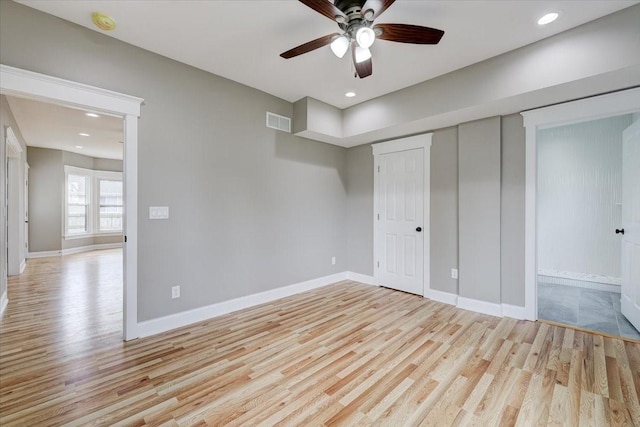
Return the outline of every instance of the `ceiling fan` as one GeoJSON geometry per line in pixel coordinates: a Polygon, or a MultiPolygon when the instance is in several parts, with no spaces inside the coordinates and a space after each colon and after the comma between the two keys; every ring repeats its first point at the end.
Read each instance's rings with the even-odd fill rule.
{"type": "Polygon", "coordinates": [[[341,29],[341,33],[333,33],[308,42],[282,53],[281,57],[289,59],[322,47],[328,45],[337,57],[342,58],[350,48],[356,73],[361,79],[372,75],[372,65],[370,48],[376,39],[405,43],[418,44],[438,44],[445,31],[422,26],[403,24],[381,24],[373,25],[373,21],[383,13],[396,0],[337,0],[333,3],[329,0],[298,0],[302,3],[321,14],[336,22],[341,29]]]}

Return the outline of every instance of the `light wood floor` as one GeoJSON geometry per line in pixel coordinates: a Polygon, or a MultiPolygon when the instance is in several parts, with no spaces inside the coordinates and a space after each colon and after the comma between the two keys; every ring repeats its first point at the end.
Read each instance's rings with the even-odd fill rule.
{"type": "Polygon", "coordinates": [[[573,426],[640,425],[640,344],[540,323],[503,319],[472,313],[416,296],[352,282],[344,282],[163,334],[127,343],[121,342],[121,277],[118,251],[106,251],[29,261],[26,273],[8,283],[10,304],[0,323],[0,426],[97,425],[271,426],[370,425],[408,426],[419,425],[524,425],[566,425],[573,426]]]}

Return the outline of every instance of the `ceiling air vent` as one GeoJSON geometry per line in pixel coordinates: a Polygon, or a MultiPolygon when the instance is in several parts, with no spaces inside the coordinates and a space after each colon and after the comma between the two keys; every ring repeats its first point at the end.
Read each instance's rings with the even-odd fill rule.
{"type": "Polygon", "coordinates": [[[291,119],[287,117],[279,115],[270,112],[266,112],[266,127],[271,128],[278,130],[290,133],[291,131],[291,119]]]}

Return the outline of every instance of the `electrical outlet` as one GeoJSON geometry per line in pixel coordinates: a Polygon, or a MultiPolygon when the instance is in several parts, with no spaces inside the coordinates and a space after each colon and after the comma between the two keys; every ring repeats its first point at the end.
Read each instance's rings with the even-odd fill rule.
{"type": "Polygon", "coordinates": [[[452,268],[451,271],[451,278],[454,279],[458,279],[458,269],[454,268],[452,268]]]}
{"type": "Polygon", "coordinates": [[[175,299],[180,297],[180,287],[178,284],[177,286],[173,286],[171,289],[172,295],[172,299],[175,299]]]}
{"type": "Polygon", "coordinates": [[[336,258],[335,256],[331,258],[331,262],[333,266],[334,265],[336,264],[336,258]]]}

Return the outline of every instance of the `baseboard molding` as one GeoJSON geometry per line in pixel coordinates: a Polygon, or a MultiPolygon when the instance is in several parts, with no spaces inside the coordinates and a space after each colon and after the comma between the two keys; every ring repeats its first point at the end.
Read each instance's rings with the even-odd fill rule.
{"type": "MultiPolygon", "coordinates": [[[[137,323],[138,337],[145,337],[161,333],[226,314],[300,293],[346,280],[351,280],[361,283],[375,286],[379,285],[374,277],[358,273],[347,271],[250,295],[154,319],[137,323]]],[[[500,317],[506,316],[518,319],[525,319],[525,308],[506,304],[499,304],[486,302],[458,296],[458,295],[432,289],[427,289],[424,297],[440,302],[455,306],[459,308],[500,317]]]]}
{"type": "Polygon", "coordinates": [[[358,273],[350,272],[352,271],[346,271],[347,280],[350,280],[365,284],[376,286],[379,286],[375,277],[358,273]]]}
{"type": "Polygon", "coordinates": [[[621,285],[619,284],[602,283],[569,278],[557,276],[553,276],[538,274],[537,277],[538,283],[542,282],[544,283],[567,286],[611,292],[621,293],[621,285]]]}
{"type": "Polygon", "coordinates": [[[26,258],[22,260],[20,264],[20,273],[21,275],[24,271],[26,267],[26,258]]]}
{"type": "Polygon", "coordinates": [[[451,305],[457,306],[458,300],[458,295],[446,292],[433,289],[425,289],[425,297],[430,299],[436,301],[451,305]]]}
{"type": "Polygon", "coordinates": [[[620,286],[621,284],[621,278],[617,277],[583,273],[563,271],[543,269],[538,269],[538,275],[543,276],[547,276],[555,278],[566,279],[582,282],[591,282],[599,284],[615,285],[620,286]]]}
{"type": "Polygon", "coordinates": [[[53,257],[62,255],[61,250],[56,250],[52,251],[48,251],[30,252],[28,253],[26,258],[29,259],[40,258],[53,257]]]}
{"type": "Polygon", "coordinates": [[[504,317],[508,317],[521,320],[523,319],[527,319],[527,315],[526,308],[522,306],[516,306],[502,303],[502,314],[504,317]]]}
{"type": "Polygon", "coordinates": [[[117,243],[97,244],[79,247],[64,249],[61,251],[61,255],[67,255],[85,252],[96,250],[113,249],[122,247],[122,241],[117,243]]]}
{"type": "Polygon", "coordinates": [[[7,291],[5,290],[0,297],[0,317],[2,316],[5,310],[8,305],[8,302],[7,291]]]}
{"type": "Polygon", "coordinates": [[[49,251],[31,252],[27,254],[27,259],[59,256],[68,255],[97,250],[111,249],[120,248],[122,247],[122,242],[115,243],[97,244],[78,247],[65,249],[61,250],[49,251]]]}
{"type": "Polygon", "coordinates": [[[458,297],[457,307],[459,308],[473,311],[494,316],[502,317],[503,313],[501,304],[477,300],[459,296],[458,297]]]}
{"type": "Polygon", "coordinates": [[[347,271],[335,274],[254,294],[214,304],[167,316],[138,323],[138,337],[146,337],[226,314],[246,308],[276,300],[310,290],[325,286],[348,279],[347,271]]]}

